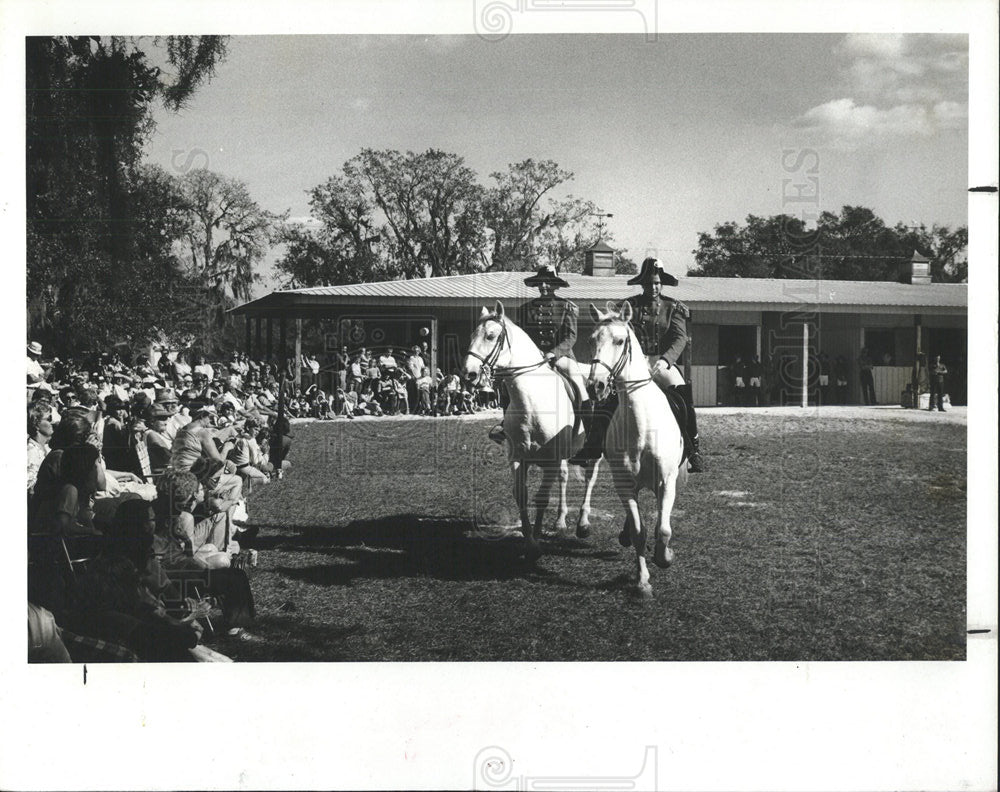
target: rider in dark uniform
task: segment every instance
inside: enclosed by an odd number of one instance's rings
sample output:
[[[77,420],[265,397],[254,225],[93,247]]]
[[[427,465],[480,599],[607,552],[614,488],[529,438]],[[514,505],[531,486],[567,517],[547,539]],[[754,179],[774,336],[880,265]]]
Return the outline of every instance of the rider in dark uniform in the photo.
[[[658,259],[646,258],[639,273],[627,282],[631,285],[641,284],[644,292],[627,298],[633,309],[631,324],[649,364],[652,378],[665,391],[672,386],[682,398],[686,406],[687,418],[686,431],[690,445],[690,472],[703,472],[704,464],[700,453],[697,423],[693,402],[691,385],[685,382],[677,364],[689,340],[687,325],[691,312],[684,303],[661,293],[661,285],[676,286],[679,281],[665,269]],[[601,456],[604,436],[613,409],[609,408],[597,414],[585,445],[577,458],[590,459]]]
[[[524,305],[521,326],[553,366],[572,377],[570,362],[576,362],[573,349],[577,336],[577,323],[579,312],[577,306],[569,300],[556,296],[555,289],[562,287],[569,288],[569,283],[560,277],[554,266],[546,265],[539,268],[537,272],[523,281],[528,287],[538,287],[540,295]],[[499,443],[504,441],[503,427],[498,425],[490,433],[490,438]],[[505,411],[510,399],[504,386],[499,385],[500,405]],[[582,397],[587,398],[584,387]]]

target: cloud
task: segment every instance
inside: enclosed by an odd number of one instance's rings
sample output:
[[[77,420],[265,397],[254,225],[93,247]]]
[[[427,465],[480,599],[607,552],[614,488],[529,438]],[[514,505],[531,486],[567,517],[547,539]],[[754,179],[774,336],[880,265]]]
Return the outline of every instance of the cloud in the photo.
[[[903,34],[847,34],[835,49],[835,53],[853,56],[888,58],[897,58],[903,55],[907,49],[907,37]]]
[[[964,104],[948,101],[942,101],[932,105],[920,104],[901,104],[886,108],[856,104],[852,98],[840,98],[812,108],[792,121],[792,126],[798,129],[812,132],[833,145],[852,146],[862,142],[878,142],[893,138],[928,138],[945,129],[960,129],[966,124],[967,110]]]
[[[920,34],[848,34],[834,46],[833,54],[841,63],[839,97],[808,109],[792,121],[791,126],[799,132],[807,129],[821,142],[837,146],[855,146],[901,138],[930,137],[944,131],[964,128],[967,118],[968,67],[968,39],[964,36]]]

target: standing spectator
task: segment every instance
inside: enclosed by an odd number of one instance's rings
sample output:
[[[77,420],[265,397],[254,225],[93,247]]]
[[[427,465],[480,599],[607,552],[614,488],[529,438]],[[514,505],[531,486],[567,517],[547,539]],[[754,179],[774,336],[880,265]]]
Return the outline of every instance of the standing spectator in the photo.
[[[366,382],[373,390],[377,395],[380,390],[381,371],[377,360],[369,357],[366,372]]]
[[[360,353],[350,363],[346,389],[358,393],[362,390],[365,373]]]
[[[333,370],[336,376],[337,387],[347,390],[347,379],[349,368],[350,360],[348,352],[348,347],[345,345],[334,355]]]
[[[458,413],[462,404],[461,385],[461,380],[458,369],[453,369],[452,374],[444,378],[441,388],[444,394],[444,411],[446,415],[450,415]]]
[[[847,401],[848,389],[848,366],[846,358],[842,355],[838,355],[834,361],[833,372],[836,390],[836,404],[845,405]]]
[[[42,346],[38,341],[33,341],[27,345],[27,379],[28,383],[38,383],[45,379],[45,372],[40,362],[42,353]]]
[[[405,359],[404,368],[408,375],[407,382],[407,391],[408,403],[411,407],[411,411],[416,412],[419,398],[418,392],[417,381],[421,378],[426,367],[420,352],[420,346],[413,346],[410,355]]]
[[[833,399],[832,392],[830,388],[830,377],[832,365],[828,353],[821,352],[818,359],[819,371],[820,404],[826,405],[833,403]]]
[[[762,382],[763,366],[759,358],[756,354],[747,368],[748,382],[748,396],[750,403],[754,406],[760,406],[760,397],[762,386]]]
[[[431,395],[432,381],[427,368],[424,368],[422,375],[416,382],[418,397],[419,413],[425,415],[432,415],[434,411],[433,408]]]
[[[398,368],[393,371],[392,378],[393,389],[396,401],[397,408],[397,412],[405,414],[409,414],[410,410],[409,401],[409,383],[408,378],[404,370]]]
[[[859,373],[864,405],[873,405],[877,404],[875,394],[873,376],[872,370],[873,366],[873,362],[866,347],[861,350],[858,360]]]
[[[746,401],[747,377],[746,367],[740,355],[736,355],[733,367],[735,402],[737,406],[746,406]]]
[[[385,351],[385,353],[378,358],[378,364],[383,374],[387,371],[396,368],[398,364],[392,352],[391,347]]]
[[[936,408],[940,411],[946,411],[943,405],[944,383],[945,377],[948,373],[948,369],[942,361],[940,355],[936,355],[929,371],[930,379],[930,391],[929,410],[933,411],[935,408],[935,396],[936,398]]]

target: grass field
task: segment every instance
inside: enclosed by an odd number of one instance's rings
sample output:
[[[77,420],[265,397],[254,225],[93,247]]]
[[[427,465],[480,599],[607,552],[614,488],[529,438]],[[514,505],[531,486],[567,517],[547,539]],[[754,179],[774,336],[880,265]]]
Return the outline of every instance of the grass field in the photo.
[[[594,494],[593,536],[584,542],[568,535],[542,541],[545,554],[534,566],[519,558],[519,540],[497,527],[516,523],[503,451],[485,438],[490,419],[373,420],[296,425],[291,469],[284,480],[256,490],[250,501],[251,521],[261,526],[258,567],[250,572],[258,607],[257,642],[219,646],[237,660],[355,661],[398,660],[883,660],[964,659],[966,567],[965,425],[912,411],[845,410],[828,414],[790,409],[726,414],[707,410],[701,419],[708,473],[690,476],[674,511],[675,562],[668,571],[650,567],[655,599],[643,604],[628,597],[634,556],[616,543],[624,514],[605,470]],[[570,483],[571,524],[583,484]],[[646,493],[641,504],[645,519],[652,520],[652,496]]]

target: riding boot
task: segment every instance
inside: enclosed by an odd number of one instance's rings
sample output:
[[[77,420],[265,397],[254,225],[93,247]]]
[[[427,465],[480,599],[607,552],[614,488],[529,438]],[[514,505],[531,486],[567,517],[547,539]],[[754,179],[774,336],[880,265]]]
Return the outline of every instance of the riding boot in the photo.
[[[690,443],[689,468],[690,472],[697,473],[704,471],[704,463],[700,451],[699,437],[695,409],[693,405],[693,396],[691,384],[687,383],[676,388],[684,400],[687,412],[687,432]]]
[[[603,453],[604,439],[613,414],[618,403],[617,395],[613,395],[600,404],[594,404],[588,426],[586,417],[584,417],[584,425],[587,431],[584,445],[573,457],[568,460],[570,464],[579,465],[584,465],[591,461],[600,459]]]

